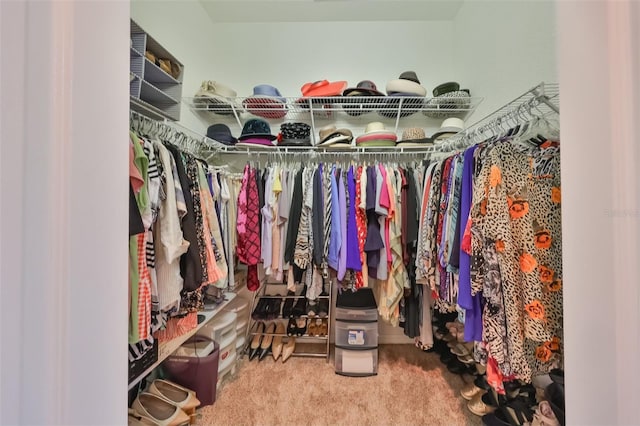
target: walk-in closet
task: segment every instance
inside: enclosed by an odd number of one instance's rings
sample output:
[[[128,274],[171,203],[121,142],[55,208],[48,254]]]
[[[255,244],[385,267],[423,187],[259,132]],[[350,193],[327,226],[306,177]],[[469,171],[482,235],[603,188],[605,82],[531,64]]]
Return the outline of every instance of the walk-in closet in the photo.
[[[629,367],[640,352],[638,333],[638,270],[637,124],[634,118],[640,110],[639,4],[632,2],[477,1],[473,0],[322,1],[132,0],[125,2],[15,2],[0,5],[3,38],[2,229],[2,424],[255,425],[506,425],[635,424],[633,399],[640,376]]]

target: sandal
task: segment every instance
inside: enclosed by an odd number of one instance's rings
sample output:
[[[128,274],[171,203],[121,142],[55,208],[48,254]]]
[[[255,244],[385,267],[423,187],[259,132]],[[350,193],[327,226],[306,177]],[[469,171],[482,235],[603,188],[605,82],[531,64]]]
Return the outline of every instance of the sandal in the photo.
[[[316,321],[310,320],[307,328],[307,332],[309,336],[315,336],[318,334],[319,330],[318,330]]]
[[[319,317],[316,321],[316,328],[318,331],[318,337],[324,337],[327,335],[327,331],[329,327],[329,321],[327,318],[319,319]]]

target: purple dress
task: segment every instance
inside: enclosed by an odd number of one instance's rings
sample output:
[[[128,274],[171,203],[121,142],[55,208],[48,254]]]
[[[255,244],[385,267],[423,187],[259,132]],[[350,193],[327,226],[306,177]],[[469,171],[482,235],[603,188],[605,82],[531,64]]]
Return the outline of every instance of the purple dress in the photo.
[[[362,271],[362,264],[360,258],[359,246],[356,223],[356,189],[355,178],[353,170],[353,166],[351,166],[347,175],[347,182],[349,197],[349,201],[347,227],[347,239],[346,268],[358,271]]]
[[[482,341],[482,310],[481,303],[482,297],[481,292],[474,296],[471,295],[471,256],[460,248],[459,253],[459,285],[458,304],[465,309],[464,341]],[[462,241],[464,234],[471,206],[473,189],[473,179],[474,153],[476,147],[474,146],[466,150],[464,154],[460,208],[459,214],[461,217],[460,235],[459,237]]]
[[[341,282],[344,278],[346,273],[347,255],[347,218],[346,197],[346,193],[343,176],[341,172],[338,181],[338,192],[341,235],[341,245],[339,253],[338,262],[337,278]]]

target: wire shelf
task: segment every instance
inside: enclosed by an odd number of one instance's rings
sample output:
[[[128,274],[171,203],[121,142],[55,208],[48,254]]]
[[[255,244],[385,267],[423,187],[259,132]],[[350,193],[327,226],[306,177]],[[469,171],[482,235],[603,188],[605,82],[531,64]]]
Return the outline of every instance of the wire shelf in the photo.
[[[506,127],[522,124],[535,116],[544,117],[557,115],[560,111],[560,96],[558,83],[546,83],[542,82],[483,118],[468,127],[463,131],[447,139],[442,143],[438,145],[437,151],[442,152],[459,150],[496,135]]]
[[[332,97],[309,97],[305,98],[295,97],[283,98],[267,97],[238,97],[234,98],[216,97],[183,97],[183,102],[193,110],[224,117],[240,119],[249,116],[278,120],[304,119],[310,117],[322,119],[332,119],[337,116],[348,117],[352,119],[362,117],[370,121],[372,113],[381,118],[394,119],[408,117],[417,113],[434,118],[458,117],[463,119],[469,116],[485,98],[479,97],[440,97],[436,98],[393,96],[334,96]]]

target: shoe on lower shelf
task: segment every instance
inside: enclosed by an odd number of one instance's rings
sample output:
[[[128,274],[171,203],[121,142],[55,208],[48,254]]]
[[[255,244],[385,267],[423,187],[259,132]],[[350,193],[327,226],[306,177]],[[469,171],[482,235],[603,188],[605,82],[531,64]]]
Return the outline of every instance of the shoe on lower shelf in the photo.
[[[289,290],[286,295],[285,298],[282,309],[282,317],[284,318],[288,318],[293,315],[292,314],[293,307],[295,299],[294,300],[295,295],[294,291]]]
[[[279,358],[282,353],[283,347],[283,337],[282,335],[286,334],[285,324],[281,321],[278,321],[276,326],[275,333],[277,334],[274,338],[272,344],[272,355],[275,362]]]
[[[295,337],[290,337],[285,345],[284,345],[282,353],[282,360],[283,364],[285,362],[291,357],[295,350],[295,345],[296,341]]]
[[[259,357],[259,361],[263,360],[271,350],[273,339],[276,328],[275,322],[270,322],[266,327],[263,339],[260,346]]]
[[[136,415],[140,416],[144,419],[148,419],[158,425],[165,426],[178,426],[190,423],[190,416],[186,414],[183,410],[161,397],[157,395],[147,392],[141,392],[134,401],[132,407]]]
[[[259,322],[256,327],[256,331],[252,339],[249,350],[249,360],[253,360],[259,353],[265,327],[265,322]]]
[[[149,388],[149,392],[165,399],[177,406],[190,415],[194,413],[196,408],[200,405],[200,401],[197,399],[196,394],[193,390],[188,389],[170,381],[161,379],[156,379],[151,384]]]

